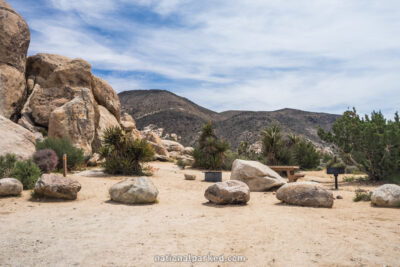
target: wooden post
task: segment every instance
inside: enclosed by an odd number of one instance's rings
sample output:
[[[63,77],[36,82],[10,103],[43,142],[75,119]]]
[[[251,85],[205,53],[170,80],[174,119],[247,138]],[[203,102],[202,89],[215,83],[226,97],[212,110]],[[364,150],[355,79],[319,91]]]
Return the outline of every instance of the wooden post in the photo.
[[[66,177],[67,173],[67,156],[65,153],[63,156],[63,176]]]

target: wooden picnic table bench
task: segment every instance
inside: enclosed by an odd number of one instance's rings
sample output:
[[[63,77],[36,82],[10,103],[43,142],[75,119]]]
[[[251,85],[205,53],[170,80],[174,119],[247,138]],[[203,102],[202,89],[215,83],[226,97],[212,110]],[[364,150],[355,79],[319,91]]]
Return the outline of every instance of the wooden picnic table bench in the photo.
[[[284,174],[286,174],[287,177],[289,182],[295,182],[300,178],[304,177],[306,175],[301,173],[295,173],[300,169],[299,166],[269,166],[271,169],[277,172],[282,176]]]

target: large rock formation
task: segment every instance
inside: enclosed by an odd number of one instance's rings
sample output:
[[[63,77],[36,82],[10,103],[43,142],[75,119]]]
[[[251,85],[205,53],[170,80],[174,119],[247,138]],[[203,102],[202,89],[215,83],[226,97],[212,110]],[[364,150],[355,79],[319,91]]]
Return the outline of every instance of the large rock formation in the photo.
[[[333,192],[329,191],[317,183],[311,182],[296,182],[294,183],[289,183],[279,188],[276,194],[277,199],[288,204],[304,206],[319,207],[325,207],[332,208],[334,201]]]
[[[162,140],[162,144],[168,151],[169,152],[177,152],[182,153],[184,150],[184,146],[179,143],[175,141],[169,140]]]
[[[13,10],[4,0],[0,0],[0,114],[6,118],[10,118],[34,134],[37,140],[43,140],[42,132],[48,131],[50,137],[65,137],[71,140],[74,145],[83,149],[87,155],[99,148],[101,137],[105,129],[111,126],[119,126],[121,109],[118,96],[112,87],[107,82],[91,73],[91,65],[83,59],[75,59],[53,54],[39,54],[26,58],[30,37],[29,27],[20,15]],[[124,121],[124,126],[128,126],[131,134],[140,139],[140,133],[136,128],[135,121],[130,116],[126,115],[128,122]],[[13,144],[13,139],[8,140],[3,138],[2,145]],[[26,149],[24,157],[30,153],[30,149]],[[25,130],[17,135],[26,135]],[[20,129],[12,125],[11,129]],[[8,148],[0,152],[8,151]]]
[[[111,187],[109,190],[110,196],[112,200],[128,204],[139,204],[154,203],[157,199],[158,191],[154,184],[146,177],[135,177],[137,178],[132,178],[119,182]]]
[[[7,118],[16,119],[25,99],[26,95],[25,69],[27,52],[30,40],[30,33],[29,28],[24,19],[3,0],[0,0],[0,115],[1,115]]]
[[[62,199],[73,200],[77,198],[77,193],[80,191],[81,187],[80,183],[78,181],[56,174],[43,174],[36,183],[34,190],[36,195],[41,196],[52,198],[57,198]]]
[[[98,106],[99,112],[99,122],[97,126],[96,131],[95,138],[93,144],[93,148],[98,149],[101,145],[101,141],[103,137],[104,133],[105,130],[111,127],[120,127],[120,125],[116,118],[104,107],[100,105]]]
[[[395,207],[400,208],[400,187],[399,185],[391,184],[386,184],[381,186],[374,190],[371,197],[371,202],[377,206],[386,207]]]
[[[54,138],[68,138],[74,146],[78,147],[83,149],[86,155],[90,155],[92,152],[92,143],[94,139],[96,127],[95,124],[95,120],[94,99],[93,99],[89,89],[83,88],[75,98],[52,112],[50,116],[49,129],[49,137]]]
[[[121,108],[120,102],[117,94],[115,91],[107,82],[100,78],[93,75],[92,78],[92,88],[95,98],[99,104],[107,108],[107,110],[111,112],[115,117],[118,122],[120,120]]]
[[[31,117],[35,123],[41,126],[48,127],[50,115],[52,111],[75,98],[82,89],[91,87],[91,66],[85,61],[81,59],[72,59],[62,56],[47,54],[39,54],[34,56],[29,57],[27,61],[27,74],[28,80],[33,80],[33,89],[28,101],[25,105],[22,113]]]
[[[74,145],[83,149],[87,155],[101,146],[100,140],[105,129],[111,126],[119,126],[120,113],[120,105],[115,91],[103,80],[92,75],[90,64],[81,59],[75,59],[53,54],[38,54],[28,58],[26,74],[29,96],[21,112],[19,123],[34,133],[39,139],[38,130],[47,129],[50,137],[65,137],[70,139]],[[133,130],[137,130],[133,122]]]
[[[249,161],[236,159],[232,166],[232,170],[230,179],[242,181],[248,185],[251,191],[265,191],[275,187],[278,187],[283,185],[287,182],[278,174],[267,166],[259,162],[255,161]]]
[[[10,120],[0,115],[0,155],[4,155],[8,153],[16,154],[19,158],[26,159],[31,157],[35,151],[36,142],[35,137],[31,132],[19,125],[14,123]]]
[[[244,183],[240,181],[234,180],[228,180],[228,181],[216,183],[207,188],[204,195],[206,199],[213,203],[218,204],[243,204],[247,203],[250,199],[250,190],[248,186]]]

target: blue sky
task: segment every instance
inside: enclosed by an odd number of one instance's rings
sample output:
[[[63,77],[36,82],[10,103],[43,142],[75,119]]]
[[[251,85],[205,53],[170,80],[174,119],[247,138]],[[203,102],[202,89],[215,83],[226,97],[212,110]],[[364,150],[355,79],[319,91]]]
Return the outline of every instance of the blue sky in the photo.
[[[396,0],[281,0],[166,0],[162,1],[150,0],[8,0],[10,4],[27,20],[31,30],[30,55],[42,52],[60,54],[71,57],[80,57],[90,62],[94,73],[108,81],[117,92],[135,89],[167,89],[215,111],[232,110],[274,110],[287,107],[313,111],[341,113],[349,107],[355,107],[362,113],[369,113],[373,110],[380,110],[390,118],[400,106],[400,1]]]

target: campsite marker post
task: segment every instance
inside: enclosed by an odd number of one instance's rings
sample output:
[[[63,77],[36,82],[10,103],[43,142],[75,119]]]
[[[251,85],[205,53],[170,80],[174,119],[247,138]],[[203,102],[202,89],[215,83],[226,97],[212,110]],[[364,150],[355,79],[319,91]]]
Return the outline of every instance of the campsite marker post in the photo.
[[[67,155],[65,154],[63,154],[63,176],[66,177],[67,173]]]

